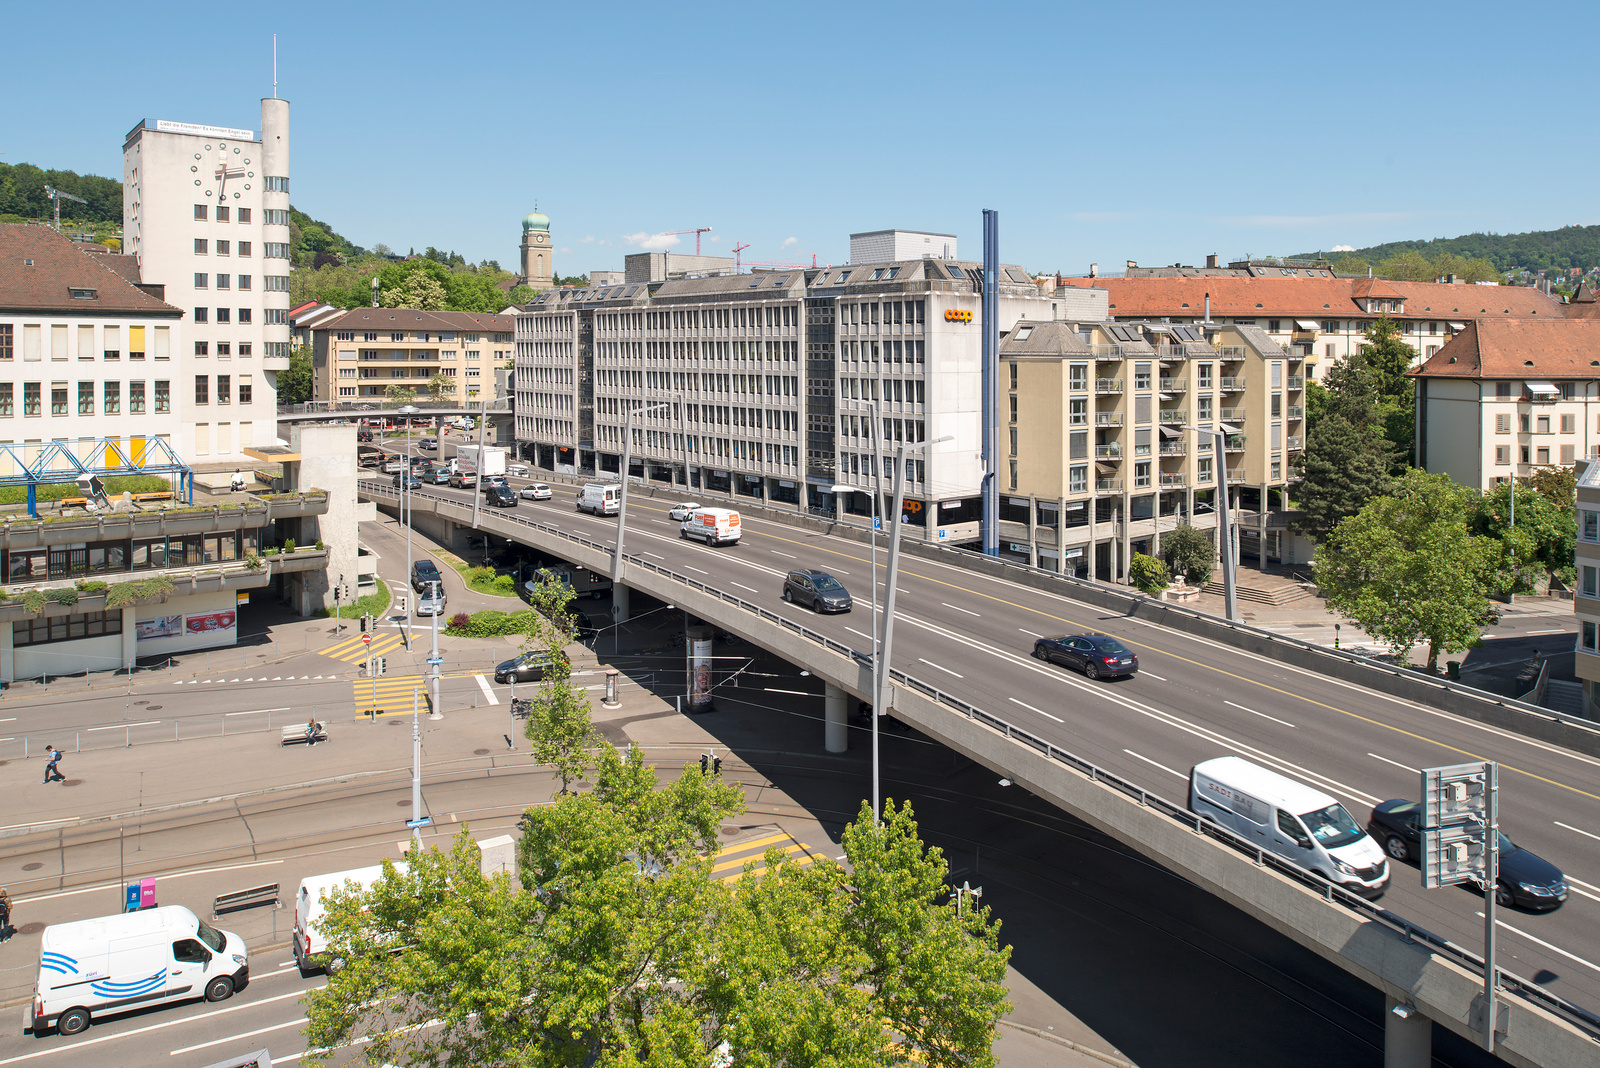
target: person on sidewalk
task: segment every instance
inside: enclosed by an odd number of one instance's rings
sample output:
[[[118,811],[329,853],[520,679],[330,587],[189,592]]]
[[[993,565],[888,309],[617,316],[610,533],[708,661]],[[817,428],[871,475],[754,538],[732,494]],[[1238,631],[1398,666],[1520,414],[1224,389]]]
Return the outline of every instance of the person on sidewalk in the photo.
[[[308,747],[313,746],[317,743],[319,733],[322,729],[320,723],[313,718],[308,722],[306,731],[307,743]]]
[[[47,761],[43,783],[47,784],[53,781],[64,781],[64,777],[61,773],[58,766],[61,755],[60,751],[56,749],[51,745],[47,745],[46,750]]]
[[[0,942],[8,941],[15,930],[11,923],[12,903],[8,890],[0,886]]]

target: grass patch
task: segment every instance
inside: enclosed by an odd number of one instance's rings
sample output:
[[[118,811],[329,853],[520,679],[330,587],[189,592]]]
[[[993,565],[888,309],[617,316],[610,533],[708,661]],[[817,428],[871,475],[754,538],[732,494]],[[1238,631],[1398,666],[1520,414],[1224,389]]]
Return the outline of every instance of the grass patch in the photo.
[[[114,498],[124,492],[137,493],[165,492],[174,490],[174,486],[166,478],[148,475],[107,477],[103,481],[108,497]],[[64,498],[82,496],[82,492],[75,482],[39,485],[35,494],[38,501],[56,501]],[[22,504],[27,502],[27,490],[25,486],[0,487],[0,504]]]
[[[337,612],[339,618],[356,619],[370,613],[376,617],[383,618],[390,604],[391,598],[389,587],[383,582],[379,580],[375,592],[360,597],[353,605],[342,605]],[[331,609],[325,608],[318,611],[317,616],[321,618],[332,618],[336,613]]]
[[[510,574],[500,574],[495,568],[487,566],[475,567],[449,553],[437,552],[437,556],[462,575],[467,587],[472,591],[489,596],[506,597],[519,597],[514,576]]]

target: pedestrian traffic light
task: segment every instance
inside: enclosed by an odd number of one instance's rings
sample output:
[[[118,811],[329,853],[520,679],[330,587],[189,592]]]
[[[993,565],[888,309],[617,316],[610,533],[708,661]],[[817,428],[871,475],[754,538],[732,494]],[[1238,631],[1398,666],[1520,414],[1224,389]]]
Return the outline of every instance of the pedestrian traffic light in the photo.
[[[702,775],[708,774],[709,758],[707,754],[701,754],[699,761],[700,768]]]

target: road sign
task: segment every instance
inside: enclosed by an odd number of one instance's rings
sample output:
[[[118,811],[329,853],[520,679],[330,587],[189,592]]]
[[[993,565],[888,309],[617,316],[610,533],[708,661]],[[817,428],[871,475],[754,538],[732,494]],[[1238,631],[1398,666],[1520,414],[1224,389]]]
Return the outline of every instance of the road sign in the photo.
[[[874,530],[882,530],[882,521],[881,517],[874,517],[873,524]]]
[[[426,663],[433,665],[441,664],[444,662],[444,658],[441,657],[437,658],[430,658],[426,660]]]
[[[423,817],[417,820],[409,820],[405,821],[406,829],[415,829],[428,826],[432,823],[431,817]]]
[[[363,634],[362,640],[364,645],[370,645],[372,640],[370,634]]]

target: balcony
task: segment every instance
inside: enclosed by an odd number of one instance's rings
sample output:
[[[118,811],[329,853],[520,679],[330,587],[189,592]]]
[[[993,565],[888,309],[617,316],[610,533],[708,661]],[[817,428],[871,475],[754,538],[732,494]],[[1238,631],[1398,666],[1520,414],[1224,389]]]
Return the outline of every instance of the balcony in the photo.
[[[1097,360],[1121,360],[1123,356],[1123,349],[1121,345],[1115,344],[1095,344],[1089,346],[1092,356]]]
[[[1304,376],[1290,375],[1287,379],[1287,388],[1290,390],[1303,390],[1305,382]]]
[[[1296,329],[1292,334],[1292,343],[1315,343],[1318,337],[1318,330],[1312,330]]]
[[[1159,413],[1159,423],[1166,425],[1186,425],[1189,421],[1189,413],[1183,409],[1162,409]]]
[[[1094,454],[1096,460],[1122,460],[1123,452],[1121,444],[1113,443],[1114,444],[1095,445]]]
[[[1096,492],[1121,492],[1125,481],[1121,478],[1097,478],[1095,481],[1095,488]]]
[[[1157,359],[1163,362],[1175,362],[1184,361],[1189,358],[1189,353],[1183,345],[1156,345],[1155,350]]]
[[[1245,390],[1247,387],[1247,381],[1244,377],[1224,376],[1219,379],[1219,388],[1225,392],[1236,392]]]
[[[1219,410],[1219,417],[1222,421],[1232,423],[1238,423],[1246,421],[1247,409],[1240,407],[1234,408],[1223,408]]]
[[[1243,484],[1246,478],[1246,471],[1243,467],[1227,468],[1227,479],[1230,484],[1234,485]]]
[[[1214,350],[1220,358],[1226,361],[1236,361],[1245,359],[1249,350],[1243,346],[1214,346]]]
[[[1095,415],[1095,425],[1099,427],[1119,427],[1123,425],[1124,421],[1124,417],[1123,413],[1117,412],[1097,412]]]
[[[1184,393],[1187,389],[1187,380],[1183,378],[1167,378],[1163,377],[1158,380],[1158,391],[1170,393]]]
[[[1289,451],[1299,451],[1304,449],[1304,439],[1299,436],[1289,436],[1286,441],[1286,446]]]
[[[1304,419],[1304,410],[1303,406],[1294,405],[1287,408],[1287,418],[1292,421],[1299,421]]]
[[[1245,447],[1245,436],[1241,434],[1237,435],[1225,435],[1225,451],[1231,453],[1244,451]]]
[[[1159,452],[1160,457],[1182,457],[1186,455],[1186,447],[1187,443],[1181,440],[1174,441],[1164,441],[1160,443]]]
[[[1099,394],[1120,394],[1124,392],[1124,379],[1104,379],[1096,378],[1094,384],[1094,393]]]
[[[1161,488],[1184,488],[1188,485],[1186,473],[1178,472],[1180,473],[1161,473],[1159,479],[1159,484]]]

